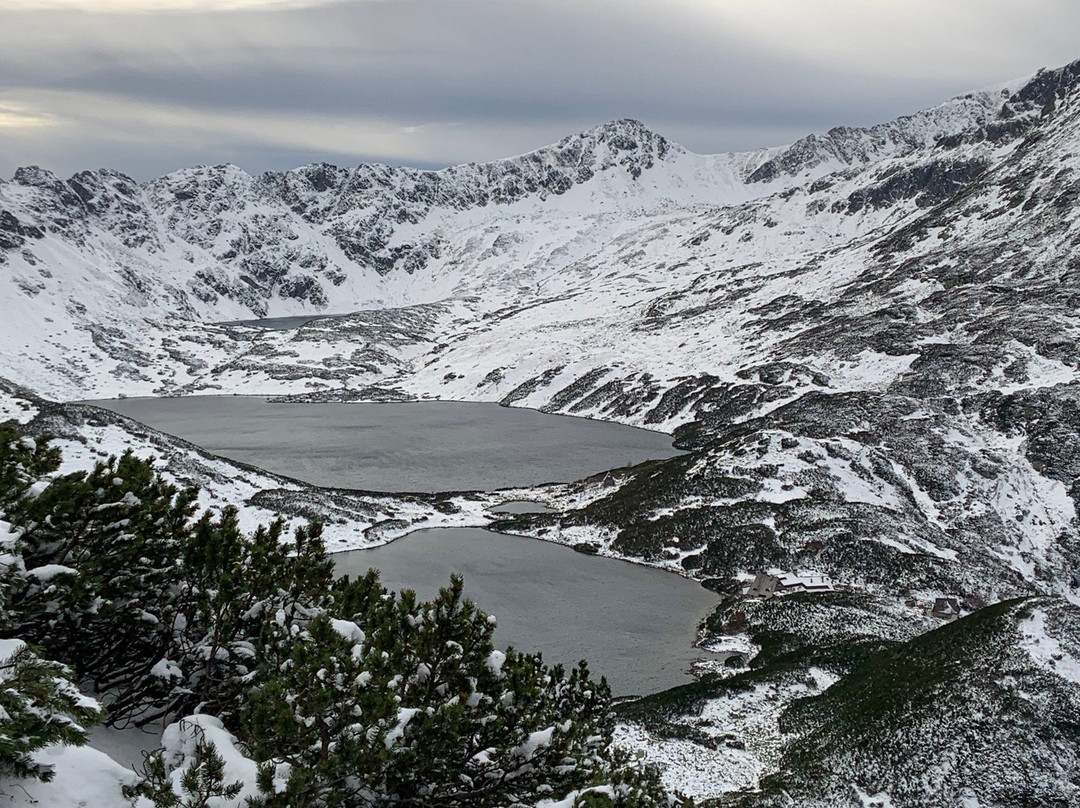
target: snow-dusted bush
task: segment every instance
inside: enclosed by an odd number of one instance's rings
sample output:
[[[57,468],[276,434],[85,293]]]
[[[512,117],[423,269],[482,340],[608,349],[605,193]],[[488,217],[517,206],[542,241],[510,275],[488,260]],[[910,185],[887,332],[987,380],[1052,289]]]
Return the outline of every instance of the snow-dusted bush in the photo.
[[[235,805],[242,795],[263,808],[325,808],[367,805],[481,808],[512,805],[650,808],[669,804],[654,771],[638,767],[613,748],[608,685],[592,681],[584,664],[570,671],[546,667],[538,655],[498,651],[491,642],[495,622],[464,599],[459,578],[429,603],[385,591],[374,572],[355,581],[336,579],[317,526],[296,529],[288,539],[282,520],[245,536],[232,509],[193,519],[197,491],[177,491],[147,462],[125,453],[86,472],[50,478],[60,459],[42,442],[25,442],[10,427],[0,435],[0,516],[12,522],[11,635],[25,636],[107,692],[111,723],[127,723],[202,713],[178,723],[163,752],[149,757],[141,782],[129,789],[130,797],[161,807]],[[58,725],[22,755],[56,740],[77,743],[83,737],[75,719],[96,715],[96,708],[60,677],[64,667],[34,659],[31,683],[40,688],[48,672],[55,680],[42,698],[75,700],[48,715]],[[218,740],[188,743],[183,754],[170,752],[186,723]],[[223,751],[249,768],[234,781],[222,757]]]
[[[222,808],[241,804],[243,800],[255,793],[256,766],[236,745],[236,738],[226,730],[219,719],[206,715],[193,715],[169,725],[162,734],[162,747],[146,756],[143,775],[137,783],[124,787],[124,795],[134,802],[134,808]]]
[[[56,743],[80,745],[86,741],[86,728],[98,722],[103,714],[98,702],[82,694],[70,679],[70,670],[61,664],[40,658],[28,645],[17,639],[0,640],[0,780],[9,777],[29,777],[45,780],[52,779],[52,768],[35,761],[32,753]]]
[[[538,655],[496,651],[492,643],[494,621],[462,597],[462,579],[456,578],[430,602],[418,602],[409,591],[400,596],[384,591],[373,574],[338,590],[338,603],[352,605],[348,621],[321,616],[302,628],[277,619],[277,637],[262,650],[259,668],[242,715],[240,735],[259,759],[263,808],[339,805],[433,805],[475,808],[536,804],[544,800],[589,799],[600,805],[654,806],[668,803],[652,771],[637,771],[610,749],[613,726],[608,686],[591,680],[584,664],[568,672],[544,666]]]
[[[148,673],[169,642],[179,579],[179,556],[193,510],[195,491],[179,491],[160,477],[151,463],[127,454],[96,465],[94,470],[56,477],[32,499],[20,503],[9,517],[20,533],[18,549],[28,570],[45,569],[64,573],[45,577],[27,574],[12,593],[13,631],[41,646],[48,655],[71,665],[80,677],[91,681],[98,690],[111,692],[111,711],[116,720],[126,719],[135,704],[143,701]]]

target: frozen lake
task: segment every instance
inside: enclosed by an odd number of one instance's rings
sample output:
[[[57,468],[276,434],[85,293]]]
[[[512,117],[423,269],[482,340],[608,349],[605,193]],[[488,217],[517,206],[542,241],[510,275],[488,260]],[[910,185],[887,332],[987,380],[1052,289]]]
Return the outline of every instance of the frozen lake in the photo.
[[[711,655],[693,648],[697,622],[719,602],[717,596],[693,582],[667,572],[575,552],[568,547],[527,538],[503,535],[480,529],[425,529],[380,547],[334,555],[339,574],[362,575],[372,566],[380,569],[382,583],[391,589],[412,588],[425,600],[435,595],[454,572],[464,575],[466,595],[498,620],[494,641],[501,648],[511,645],[524,651],[541,651],[547,664],[575,665],[580,658],[588,659],[593,677],[606,676],[615,695],[640,695],[687,683],[692,661]],[[127,766],[142,766],[142,753],[159,746],[160,730],[97,728],[92,731],[91,745]]]
[[[86,402],[133,418],[155,429],[189,441],[212,453],[321,486],[377,491],[416,492],[495,489],[577,480],[609,469],[678,454],[666,434],[614,424],[483,403],[447,402],[376,403],[269,403],[265,398],[250,396],[197,396],[174,398],[134,398]]]
[[[719,602],[717,596],[697,583],[666,572],[621,561],[577,553],[564,545],[468,528],[421,530],[383,546],[334,555],[338,571],[355,577],[373,566],[380,570],[382,582],[390,589],[412,588],[425,600],[449,583],[450,573],[463,574],[466,595],[498,620],[495,642],[500,648],[510,644],[524,651],[542,651],[546,662],[573,665],[585,657],[594,676],[606,675],[615,695],[637,695],[654,692],[693,681],[688,671],[693,660],[709,655],[692,647],[698,622]]]
[[[319,485],[377,491],[490,490],[556,481],[572,481],[624,465],[676,455],[668,435],[613,424],[484,404],[447,402],[328,404],[271,403],[261,397],[205,396],[157,399],[127,399],[91,402],[193,443],[214,453]],[[607,675],[616,695],[646,694],[691,681],[690,664],[705,654],[692,648],[698,622],[717,602],[717,597],[696,583],[667,572],[580,553],[565,546],[469,528],[421,530],[385,546],[334,556],[340,572],[356,575],[377,566],[388,588],[411,588],[429,598],[456,572],[464,575],[466,594],[498,620],[497,643],[542,652],[547,661],[573,665],[585,657],[596,675]],[[518,501],[503,507],[508,512],[546,511],[539,503]]]
[[[238,320],[221,322],[220,325],[233,325],[260,328],[271,330],[291,330],[319,320],[334,319],[347,316],[347,314],[312,314],[308,315],[288,316],[250,320]]]

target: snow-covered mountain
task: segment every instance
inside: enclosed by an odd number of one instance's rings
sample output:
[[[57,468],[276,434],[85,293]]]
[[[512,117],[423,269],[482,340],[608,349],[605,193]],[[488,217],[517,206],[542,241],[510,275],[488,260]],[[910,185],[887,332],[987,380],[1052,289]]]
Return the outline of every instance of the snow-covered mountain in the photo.
[[[252,317],[394,309],[437,303],[445,307],[438,321],[413,333],[425,342],[408,350],[392,345],[385,364],[351,360],[355,345],[379,341],[355,334],[333,341],[351,350],[331,351],[322,337],[289,346],[313,361],[330,388],[356,388],[400,369],[394,360],[424,357],[429,375],[412,373],[411,392],[493,399],[554,368],[553,358],[521,350],[536,328],[555,328],[576,345],[593,337],[527,404],[547,403],[566,383],[619,361],[635,373],[608,373],[632,385],[644,372],[659,378],[706,371],[721,376],[765,347],[737,321],[686,328],[685,320],[738,286],[746,309],[782,298],[794,287],[814,289],[824,302],[840,282],[858,275],[867,256],[861,244],[882,226],[892,226],[976,181],[1011,152],[1075,83],[1074,66],[1000,88],[966,95],[930,110],[869,129],[836,129],[785,148],[733,155],[695,156],[634,121],[616,121],[525,156],[428,172],[372,165],[346,170],[322,164],[253,178],[232,165],[183,170],[141,186],[114,171],[82,172],[66,182],[39,168],[22,169],[0,187],[0,244],[5,300],[19,301],[1,326],[4,344],[14,348],[0,372],[62,398],[118,393],[172,393],[216,384],[230,389],[230,365],[250,352],[259,356],[266,389],[281,390],[272,377],[294,374],[263,334],[228,334],[204,324]],[[679,351],[659,350],[656,337],[639,340],[641,356],[603,348],[601,335],[624,331],[627,324],[675,337]],[[449,331],[466,337],[452,349],[438,348]],[[488,345],[506,342],[502,363],[493,363]],[[829,272],[807,277],[807,267],[827,263]],[[206,345],[192,357],[189,345]],[[463,377],[442,385],[448,373]]]
[[[371,165],[348,170],[322,164],[252,177],[233,166],[187,169],[141,185],[113,171],[84,172],[64,182],[41,168],[22,169],[0,187],[0,375],[53,400],[223,391],[344,400],[429,398],[488,400],[674,431],[688,455],[620,472],[617,486],[585,501],[571,486],[540,494],[561,513],[508,518],[503,527],[683,571],[731,597],[709,626],[713,635],[766,650],[762,663],[796,653],[799,671],[826,669],[828,681],[855,671],[850,649],[910,642],[933,623],[922,612],[937,597],[956,597],[966,612],[1006,598],[1040,596],[1080,601],[1080,350],[1080,66],[1079,62],[867,129],[838,128],[784,147],[742,154],[696,156],[632,120],[612,122],[525,156],[431,172]],[[826,573],[849,590],[812,603],[782,598],[766,609],[739,601],[737,584],[758,571],[810,569]],[[280,331],[223,323],[253,316],[334,315]],[[761,775],[782,762],[772,752],[754,759]],[[786,682],[782,700],[819,691]],[[703,703],[692,694],[679,707],[692,715]],[[86,415],[67,410],[73,435]]]

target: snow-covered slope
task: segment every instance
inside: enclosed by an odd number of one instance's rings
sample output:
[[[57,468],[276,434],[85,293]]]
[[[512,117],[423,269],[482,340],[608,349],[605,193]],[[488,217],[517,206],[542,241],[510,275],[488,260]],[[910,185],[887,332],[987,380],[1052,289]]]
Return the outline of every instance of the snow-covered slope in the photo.
[[[781,722],[796,737],[766,789],[772,800],[753,799],[753,804],[820,806],[860,808],[875,798],[878,805],[917,805],[934,808],[968,805],[1073,805],[1080,801],[1075,715],[1080,703],[1077,651],[1080,638],[1080,609],[1058,601],[1038,600],[1001,604],[867,659],[847,677],[822,695],[797,703]]]

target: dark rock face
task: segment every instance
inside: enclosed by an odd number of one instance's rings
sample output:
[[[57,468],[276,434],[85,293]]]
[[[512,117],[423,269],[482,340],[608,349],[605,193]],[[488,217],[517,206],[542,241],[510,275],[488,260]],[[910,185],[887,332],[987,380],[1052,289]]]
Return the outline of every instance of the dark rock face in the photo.
[[[127,248],[147,247],[151,251],[161,248],[155,227],[144,204],[140,187],[130,178],[116,171],[81,172],[64,183],[49,171],[36,167],[17,169],[13,183],[36,191],[27,211],[42,223],[41,229],[64,236],[77,244],[83,244],[90,229],[103,226],[117,236]]]
[[[527,397],[536,390],[551,383],[564,370],[563,365],[546,370],[541,374],[526,381],[516,387],[498,402],[503,406],[508,406]]]
[[[318,308],[324,308],[328,302],[324,291],[316,279],[311,276],[297,275],[283,280],[277,287],[278,295],[284,298],[290,298],[307,302]]]
[[[39,228],[21,223],[13,214],[7,211],[0,211],[0,250],[12,250],[23,247],[27,238],[42,239],[44,234]],[[3,252],[0,252],[0,260],[3,256]]]
[[[1069,487],[1070,494],[1080,510],[1080,386],[1076,382],[1012,394],[992,393],[970,402],[978,408],[979,415],[995,429],[1005,434],[1026,436],[1025,455],[1035,469],[1051,479],[1057,480]]]
[[[940,161],[889,174],[875,185],[852,194],[847,201],[847,213],[856,213],[866,206],[879,209],[902,199],[914,198],[919,208],[931,207],[945,200],[983,175],[988,167],[984,160],[951,162]]]
[[[999,117],[1008,120],[1036,111],[1043,117],[1055,111],[1057,103],[1065,98],[1080,85],[1080,59],[1060,68],[1041,70],[1019,90],[1009,98]]]

